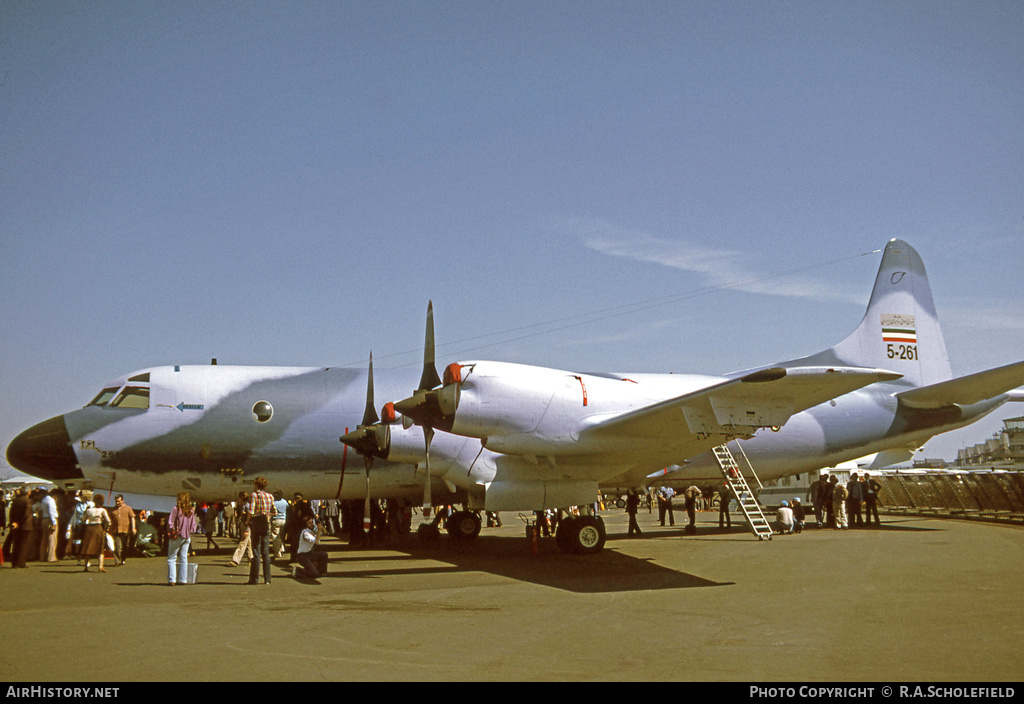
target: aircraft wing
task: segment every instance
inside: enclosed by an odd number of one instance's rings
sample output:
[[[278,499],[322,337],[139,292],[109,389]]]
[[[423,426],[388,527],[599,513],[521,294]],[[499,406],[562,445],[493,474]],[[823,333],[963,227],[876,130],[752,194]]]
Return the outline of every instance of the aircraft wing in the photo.
[[[907,406],[922,409],[935,409],[958,405],[971,405],[1004,394],[1009,394],[1014,401],[1019,397],[1015,389],[1024,383],[1024,361],[902,392],[897,395],[898,399]]]
[[[703,437],[714,435],[737,437],[753,434],[758,428],[781,426],[795,413],[876,382],[894,380],[902,376],[894,372],[873,368],[811,366],[790,368],[774,367],[760,370],[600,422],[581,432],[580,441],[626,438],[639,440],[677,438],[682,434]]]

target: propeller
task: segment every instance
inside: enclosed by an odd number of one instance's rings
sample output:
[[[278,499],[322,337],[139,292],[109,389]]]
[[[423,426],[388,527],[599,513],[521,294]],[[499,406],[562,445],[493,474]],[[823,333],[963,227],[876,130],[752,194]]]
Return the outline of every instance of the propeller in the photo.
[[[442,381],[437,372],[435,362],[434,324],[432,301],[428,303],[425,338],[423,369],[418,387],[410,398],[394,403],[394,410],[402,414],[404,427],[409,428],[413,424],[419,425],[423,428],[426,454],[423,506],[425,510],[430,510],[431,503],[430,448],[436,429],[451,430],[460,392],[457,384],[449,384],[442,386]]]
[[[393,408],[404,416],[403,423],[407,429],[413,424],[448,431],[452,429],[461,393],[461,365],[451,364],[445,369],[444,384],[437,373],[435,364],[433,310],[432,303],[428,303],[423,372],[418,387],[410,397],[395,403]]]
[[[381,423],[374,407],[374,385],[372,352],[369,363],[366,402],[363,418],[360,424],[356,429],[340,437],[340,441],[352,447],[363,457],[369,467],[373,458],[387,458],[389,451],[391,438],[389,425]]]
[[[364,458],[365,467],[366,495],[364,507],[364,529],[369,528],[371,498],[369,477],[374,458],[387,458],[390,447],[390,427],[381,423],[374,407],[374,389],[372,351],[369,362],[366,401],[363,418],[357,429],[341,436],[339,440],[343,443],[352,447]]]

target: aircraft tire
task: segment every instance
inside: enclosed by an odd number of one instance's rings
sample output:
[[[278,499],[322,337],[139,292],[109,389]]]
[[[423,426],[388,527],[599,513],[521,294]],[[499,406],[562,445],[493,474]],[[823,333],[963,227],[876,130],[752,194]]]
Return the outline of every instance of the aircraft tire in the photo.
[[[446,521],[446,529],[450,536],[459,540],[471,540],[477,538],[481,531],[482,523],[479,514],[471,511],[458,511]]]
[[[417,535],[420,540],[426,542],[433,542],[437,540],[440,534],[437,526],[433,524],[425,523],[419,525],[417,531]]]
[[[569,553],[573,552],[572,542],[575,531],[575,526],[576,518],[573,516],[565,516],[559,522],[556,531],[555,537],[558,548],[563,552]]]
[[[582,516],[574,519],[571,529],[567,533],[566,540],[570,552],[587,555],[599,552],[603,549],[606,541],[606,533],[602,519],[592,516]]]

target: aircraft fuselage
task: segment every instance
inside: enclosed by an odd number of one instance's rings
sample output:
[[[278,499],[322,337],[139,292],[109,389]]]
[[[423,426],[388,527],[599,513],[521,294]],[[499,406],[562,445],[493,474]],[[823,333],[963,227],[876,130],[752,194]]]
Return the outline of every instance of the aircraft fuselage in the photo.
[[[339,436],[360,424],[365,402],[366,373],[360,370],[314,367],[240,367],[211,365],[160,367],[133,373],[108,385],[90,405],[33,427],[13,442],[8,454],[14,463],[58,483],[142,494],[170,495],[187,490],[196,501],[227,500],[250,488],[255,476],[265,476],[275,488],[321,498],[360,499],[367,495],[367,476],[363,458],[339,441]],[[906,386],[878,383],[793,415],[780,430],[762,429],[741,444],[762,480],[809,471],[891,447],[921,444],[934,434],[970,423],[1002,403],[996,400],[971,408],[939,411],[930,415],[901,408],[893,394]],[[571,447],[575,440],[568,429],[587,426],[587,420],[677,397],[688,389],[706,386],[714,377],[679,375],[588,375],[549,371],[554,381],[542,400],[526,399],[533,409],[522,430]],[[499,470],[501,454],[477,439],[439,431],[432,447],[432,492],[435,502],[485,505],[485,489]],[[369,473],[369,494],[376,498],[399,498],[415,504],[423,497],[425,476],[422,429],[393,427],[390,461],[376,460]],[[574,467],[573,476],[584,475],[598,485],[621,488],[620,475],[628,469],[646,476],[672,463],[662,449],[655,453],[640,440],[625,461],[596,458],[589,472]],[[384,398],[400,398],[416,386],[416,372],[397,370],[377,374],[377,394]],[[692,456],[670,479],[714,480],[721,476],[711,454]],[[515,408],[515,394],[500,400],[503,408]],[[534,460],[559,465],[558,456]],[[535,375],[534,368],[520,367],[526,375]]]

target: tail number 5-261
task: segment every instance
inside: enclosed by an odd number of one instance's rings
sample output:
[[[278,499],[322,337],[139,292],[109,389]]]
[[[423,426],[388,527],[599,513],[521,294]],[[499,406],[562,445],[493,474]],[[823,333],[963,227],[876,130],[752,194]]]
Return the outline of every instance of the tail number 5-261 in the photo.
[[[891,343],[887,345],[887,355],[889,359],[914,360],[918,360],[917,345],[893,344]]]

